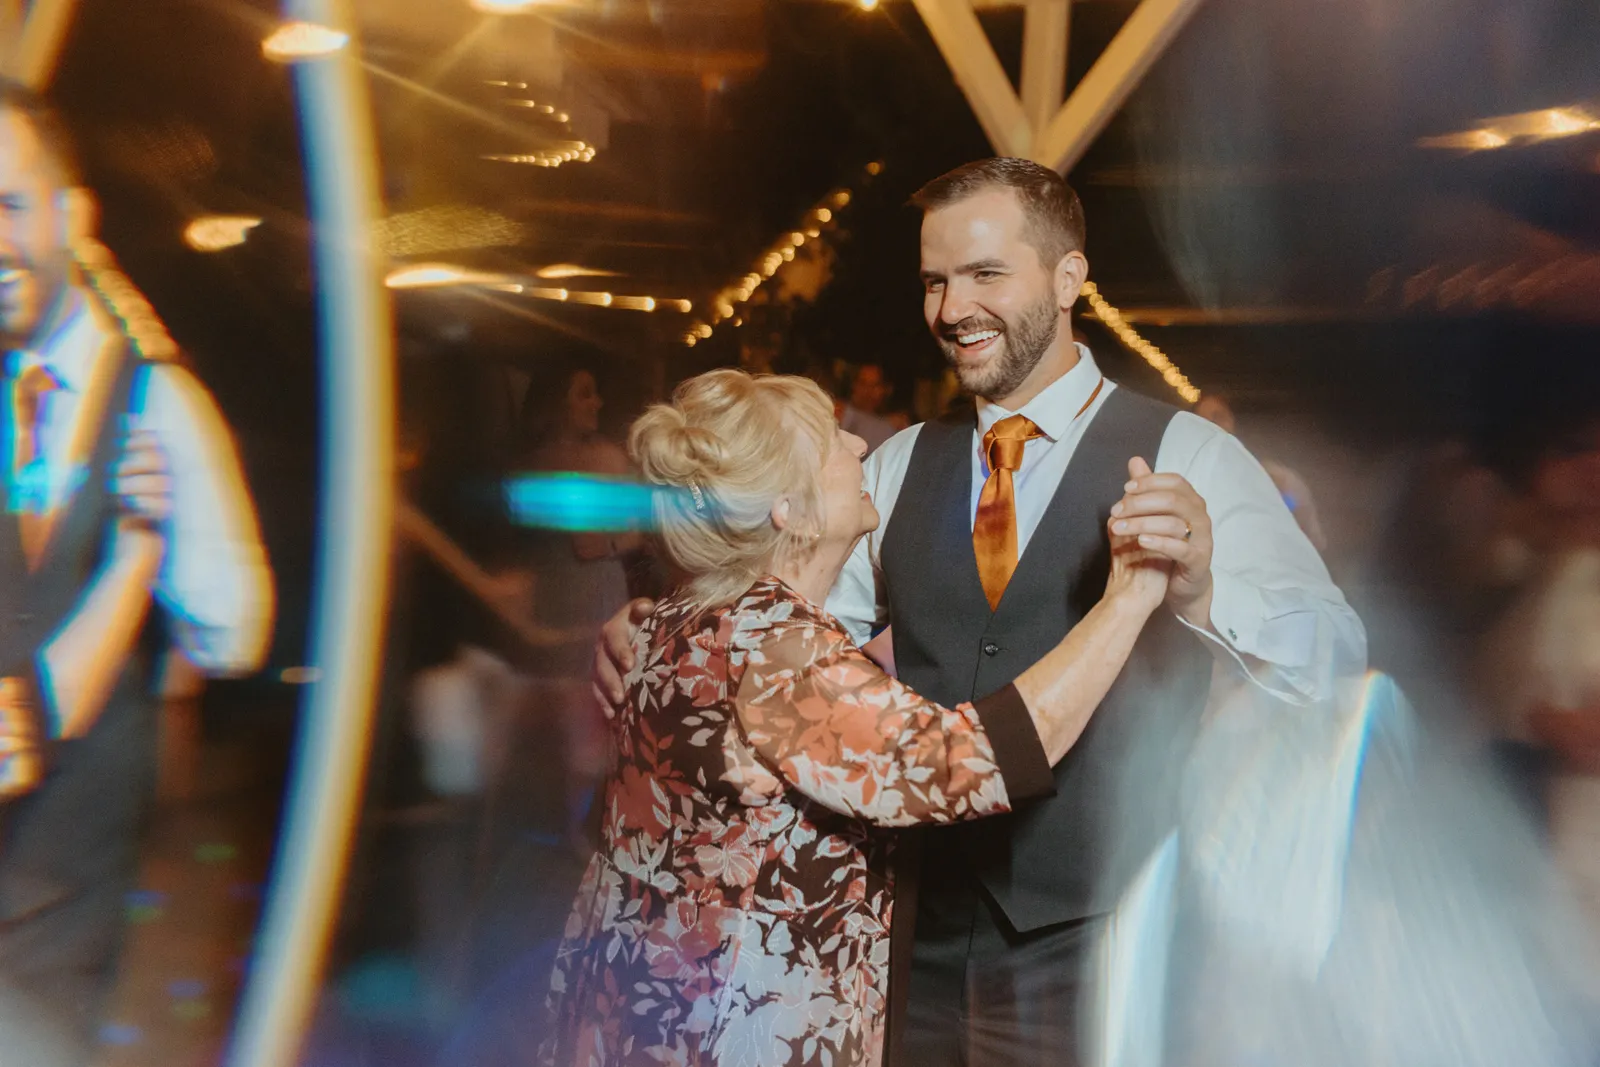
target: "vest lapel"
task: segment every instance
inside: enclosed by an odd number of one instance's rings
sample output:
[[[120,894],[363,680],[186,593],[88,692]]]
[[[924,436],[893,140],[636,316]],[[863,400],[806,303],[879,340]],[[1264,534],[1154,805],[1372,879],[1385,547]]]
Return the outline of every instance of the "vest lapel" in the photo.
[[[971,478],[973,420],[961,418],[924,424],[923,434],[933,428],[938,435],[931,443],[929,461],[933,465],[934,484],[940,487],[929,563],[936,568],[947,568],[958,599],[953,607],[963,613],[977,611],[986,616],[991,613],[978,572],[973,536]]]
[[[55,500],[42,518],[44,533],[40,554],[33,571],[42,570],[54,555],[66,520],[79,500],[84,479],[91,473],[99,444],[106,433],[116,433],[116,427],[108,424],[108,413],[118,392],[127,355],[127,345],[120,330],[96,300],[90,300],[88,307],[99,329],[101,339],[91,360],[59,470],[70,479],[67,490]],[[12,433],[7,439],[15,441]]]

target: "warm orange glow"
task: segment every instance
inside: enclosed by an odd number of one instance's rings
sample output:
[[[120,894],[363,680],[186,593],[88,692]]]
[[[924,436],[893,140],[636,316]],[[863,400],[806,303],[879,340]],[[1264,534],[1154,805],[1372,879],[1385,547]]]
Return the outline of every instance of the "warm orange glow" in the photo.
[[[471,0],[471,6],[476,10],[491,14],[514,14],[527,12],[540,4],[542,0]]]
[[[829,222],[832,218],[832,211],[826,207],[822,207],[817,210],[815,214],[818,221],[824,223]]]
[[[284,24],[263,41],[262,52],[269,60],[286,63],[323,57],[340,51],[349,44],[349,34],[325,26],[308,22],[296,21]]]

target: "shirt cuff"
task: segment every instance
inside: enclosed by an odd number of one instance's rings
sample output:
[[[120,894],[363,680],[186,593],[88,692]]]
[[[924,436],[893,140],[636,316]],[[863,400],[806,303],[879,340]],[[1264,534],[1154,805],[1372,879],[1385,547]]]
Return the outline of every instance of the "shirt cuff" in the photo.
[[[1259,637],[1265,613],[1264,603],[1259,591],[1251,585],[1224,572],[1214,569],[1212,577],[1213,588],[1210,621],[1217,635],[1227,642],[1232,649],[1242,654],[1259,655]]]
[[[1014,685],[1008,684],[995,693],[974,702],[973,707],[988,738],[1011,805],[1019,801],[1056,795],[1056,785],[1052,769],[1028,708]]]

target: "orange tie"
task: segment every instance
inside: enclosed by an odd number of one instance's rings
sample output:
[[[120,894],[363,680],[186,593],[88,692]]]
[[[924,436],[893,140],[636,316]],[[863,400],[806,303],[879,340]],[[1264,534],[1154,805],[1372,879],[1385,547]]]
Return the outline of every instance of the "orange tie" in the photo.
[[[991,609],[996,609],[1018,563],[1018,550],[1013,473],[1021,467],[1026,441],[1042,436],[1042,431],[1024,415],[1012,415],[996,423],[985,435],[982,442],[991,472],[981,491],[973,531],[974,544],[980,580]]]
[[[16,431],[12,482],[13,506],[18,508],[22,544],[31,570],[38,566],[47,534],[47,484],[41,469],[31,469],[41,457],[38,420],[44,398],[59,385],[46,367],[35,364],[24,369],[13,383],[13,414]]]

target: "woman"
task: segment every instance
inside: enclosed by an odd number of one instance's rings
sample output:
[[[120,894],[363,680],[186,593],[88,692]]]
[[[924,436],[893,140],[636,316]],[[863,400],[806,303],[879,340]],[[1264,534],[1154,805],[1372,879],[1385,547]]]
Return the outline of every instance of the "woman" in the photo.
[[[1166,571],[1129,545],[1117,544],[1106,597],[1059,646],[1005,690],[974,704],[945,708],[920,698],[868,660],[820,605],[856,541],[879,522],[871,500],[861,491],[863,442],[837,428],[830,398],[809,380],[717,370],[691,380],[635,423],[629,445],[646,479],[674,490],[658,496],[657,513],[666,552],[683,574],[680,592],[660,603],[640,630],[628,698],[612,727],[620,756],[605,789],[603,843],[580,888],[553,976],[551,1031],[541,1060],[562,1067],[634,1064],[820,1065],[873,1067],[881,1056],[892,902],[884,827],[945,822],[1007,812],[1017,800],[1051,791],[1050,764],[1066,754],[1117,674],[1145,621],[1166,594]]]
[[[539,623],[552,629],[585,635],[575,641],[537,654],[532,664],[539,700],[559,718],[565,745],[567,836],[585,859],[591,849],[581,830],[597,785],[606,771],[608,756],[604,719],[587,685],[588,657],[599,626],[629,598],[624,558],[642,544],[638,533],[577,532],[572,534],[540,533],[533,540],[532,614]],[[556,374],[548,387],[531,391],[524,423],[531,446],[526,465],[541,472],[574,472],[618,476],[631,473],[623,449],[599,433],[599,413],[604,403],[592,372],[572,365]]]

